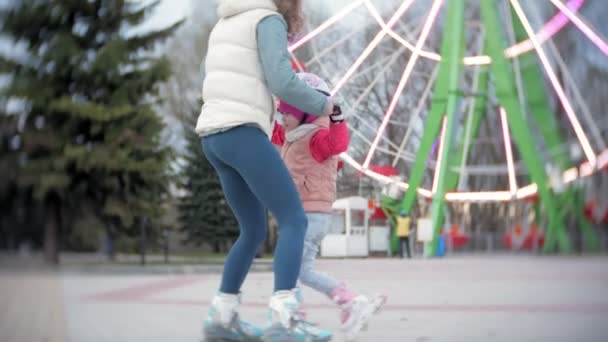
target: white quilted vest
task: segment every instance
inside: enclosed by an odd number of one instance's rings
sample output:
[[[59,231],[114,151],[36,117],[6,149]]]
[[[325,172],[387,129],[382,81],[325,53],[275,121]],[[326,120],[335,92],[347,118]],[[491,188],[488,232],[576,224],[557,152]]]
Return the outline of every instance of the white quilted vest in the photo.
[[[229,128],[245,124],[257,125],[269,135],[273,132],[271,122],[274,111],[274,101],[266,83],[258,53],[257,40],[257,25],[263,19],[271,15],[277,15],[277,9],[273,0],[221,0],[218,11],[220,19],[212,31],[209,39],[208,52],[205,62],[205,68],[206,76],[203,85],[202,94],[204,103],[196,125],[196,132],[200,135],[204,135],[222,131]]]

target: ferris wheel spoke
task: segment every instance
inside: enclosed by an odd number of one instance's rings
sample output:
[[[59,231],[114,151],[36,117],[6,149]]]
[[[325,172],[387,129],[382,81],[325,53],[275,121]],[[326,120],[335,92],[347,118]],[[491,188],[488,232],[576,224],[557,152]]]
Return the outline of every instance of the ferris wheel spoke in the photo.
[[[421,48],[419,49],[417,48],[407,40],[403,38],[400,34],[396,32],[390,27],[387,24],[382,18],[374,5],[368,0],[366,2],[366,6],[369,12],[376,21],[382,28],[386,30],[388,35],[405,47],[411,52],[416,52],[420,54],[420,56],[439,62],[441,60],[441,56],[436,53],[431,51],[427,51]]]
[[[383,27],[380,32],[377,33],[373,40],[369,43],[365,49],[339,81],[336,84],[334,88],[331,93],[334,95],[342,88],[351,77],[354,73],[373,51],[376,47],[387,34],[387,30]],[[397,10],[390,19],[387,25],[390,29],[394,26],[415,0],[404,0],[400,7]]]
[[[587,136],[584,131],[570,102],[566,95],[564,90],[559,81],[548,58],[538,40],[527,17],[524,12],[518,0],[510,0],[514,10],[519,18],[533,45],[549,79],[565,111],[574,130],[583,149],[587,159],[594,168],[596,164],[596,156]]]
[[[476,113],[476,108],[480,99],[472,98],[468,107],[465,132],[462,149],[462,155],[460,161],[460,172],[457,189],[463,189],[468,182],[469,170],[466,164],[469,157],[469,153],[472,143],[471,141],[473,133],[473,124]],[[482,74],[482,66],[477,66],[474,71],[473,80],[471,91],[476,95],[479,91],[481,82],[483,89],[487,89],[487,77]],[[481,31],[478,36],[478,52],[482,53],[485,45],[485,35],[483,31]],[[475,129],[477,135],[478,128],[477,126]]]
[[[363,164],[364,168],[368,168],[375,150],[398,103],[399,98],[405,87],[420,55],[418,52],[413,52],[404,70],[403,74],[382,122],[379,128],[373,143]],[[423,27],[416,45],[417,50],[421,49],[424,46],[436,19],[444,0],[434,0],[432,7]]]
[[[574,25],[594,44],[608,57],[608,45],[603,37],[600,36],[600,34],[593,30],[583,19],[578,16],[569,8],[563,3],[559,0],[549,0],[552,4],[560,10],[563,14],[567,16]]]
[[[321,58],[322,58],[329,53],[335,50],[339,46],[352,39],[353,35],[360,34],[362,30],[358,29],[359,30],[354,30],[340,39],[334,42],[333,44],[317,53],[315,53],[313,57],[304,64],[311,66],[314,63],[322,63]],[[314,42],[313,45],[317,45]]]
[[[518,188],[515,171],[510,133],[508,124],[507,115],[506,111],[504,107],[500,107],[500,119],[502,128],[505,153],[507,163],[510,192],[514,195],[516,194]]]
[[[419,119],[426,105],[427,100],[432,92],[432,87],[437,77],[439,68],[438,65],[436,65],[433,72],[421,97],[417,107],[411,115],[407,130],[399,146],[398,153],[399,154],[403,153],[406,145],[409,140],[414,128],[414,120]],[[400,159],[396,156],[393,160],[392,166],[395,167]]]
[[[442,155],[444,148],[446,129],[447,122],[447,118],[445,115],[442,120],[442,124],[441,128],[440,137],[437,155],[437,160],[436,164],[437,166],[434,172],[432,188],[432,193],[435,194],[439,181],[441,166],[441,161]]]
[[[371,0],[359,0],[351,3],[291,47],[290,53],[356,10],[358,14],[366,15],[360,8],[363,4],[367,9],[367,16],[376,21],[380,28],[372,40],[356,58],[353,62],[344,55],[337,59],[331,59],[335,63],[345,63],[349,67],[345,74],[334,78],[332,96],[350,84],[344,95],[343,107],[350,111],[357,124],[350,127],[352,134],[357,140],[357,146],[340,156],[344,161],[371,178],[382,183],[394,183],[407,190],[407,183],[380,175],[368,167],[375,153],[387,156],[395,164],[400,160],[412,162],[415,156],[407,148],[412,142],[411,135],[415,133],[416,114],[424,110],[425,100],[432,91],[435,71],[427,71],[424,78],[430,78],[424,86],[416,89],[415,102],[407,104],[413,109],[406,129],[399,130],[406,135],[395,139],[385,134],[390,123],[391,127],[401,126],[402,122],[392,118],[408,83],[417,73],[417,61],[421,58],[438,61],[442,59],[438,53],[424,48],[425,40],[434,24],[433,7],[442,5],[444,0],[435,0],[428,16],[418,21],[403,22],[399,20],[412,6],[415,0],[399,0],[399,7],[386,22]],[[563,69],[564,64],[550,38],[570,22],[576,25],[605,55],[608,48],[605,38],[595,32],[578,12],[585,0],[549,0],[559,11],[537,31],[532,30],[527,12],[522,9],[519,0],[509,1],[523,25],[527,36],[520,42],[515,41],[512,30],[509,47],[504,51],[509,58],[514,58],[529,51],[535,51],[576,135],[576,139],[583,149],[587,161],[563,172],[560,176],[566,184],[588,176],[603,167],[608,167],[608,152],[603,144],[597,143],[597,133],[581,95],[569,74],[564,74],[563,82],[558,78],[556,70],[549,62],[554,54],[559,67]],[[515,198],[523,199],[536,194],[539,190],[535,183],[518,188],[517,175],[521,170],[520,162],[515,162],[506,111],[500,107],[501,135],[503,146],[495,145],[499,150],[504,149],[506,165],[488,165],[489,160],[477,167],[466,165],[466,150],[459,166],[447,166],[453,171],[476,175],[504,176],[507,170],[509,189],[500,191],[448,192],[445,197],[447,201],[509,201]],[[382,118],[371,117],[357,110],[369,98],[380,82],[388,82],[390,68],[405,51],[411,52],[410,57]],[[307,63],[327,76],[336,76],[336,72],[328,67],[329,56],[362,30],[354,29],[332,41],[324,40],[323,49],[313,40],[313,56]],[[482,51],[475,51],[476,55],[464,57],[464,64],[470,66],[484,65],[493,62],[489,56],[481,55]],[[396,42],[398,49],[385,52],[381,42],[387,36]],[[437,187],[436,174],[431,189],[418,188],[419,195],[430,198]],[[432,174],[438,170],[440,159],[428,162],[428,171]],[[383,102],[370,101],[368,111],[383,110],[378,104]],[[445,145],[442,128],[439,149],[443,149]],[[366,157],[362,163],[355,160],[352,155]],[[518,95],[524,102],[526,93],[519,89]],[[373,53],[381,56],[372,60]],[[594,147],[603,152],[595,154]],[[545,47],[545,42],[549,43],[549,52]],[[418,34],[413,28],[422,28]],[[592,146],[588,138],[594,138]],[[582,128],[589,126],[589,132]]]
[[[575,81],[562,56],[560,55],[554,42],[550,42],[548,45],[551,54],[559,67],[564,80],[565,85],[570,87],[566,89],[569,90],[574,102],[578,107],[584,121],[589,129],[589,132],[597,147],[601,149],[606,149],[607,147],[606,143],[603,138],[600,128],[596,123],[587,104],[583,98],[579,87]]]
[[[374,79],[369,83],[367,87],[358,97],[353,104],[345,103],[345,105],[348,109],[350,113],[358,119],[360,123],[361,123],[372,131],[376,128],[370,124],[368,120],[359,115],[356,110],[372,91],[377,83],[384,77],[386,72],[390,69],[397,60],[400,55],[405,51],[405,47],[401,47],[391,58],[384,66],[380,71],[378,71]],[[397,150],[397,146],[390,140],[385,138],[385,140],[391,147],[392,145]],[[370,142],[368,143],[371,147],[372,142],[373,141],[365,140]]]
[[[300,39],[289,48],[290,51],[293,52],[312,39],[329,27],[333,25],[342,19],[362,5],[366,0],[358,0],[347,6],[330,18],[323,23],[318,27]]]

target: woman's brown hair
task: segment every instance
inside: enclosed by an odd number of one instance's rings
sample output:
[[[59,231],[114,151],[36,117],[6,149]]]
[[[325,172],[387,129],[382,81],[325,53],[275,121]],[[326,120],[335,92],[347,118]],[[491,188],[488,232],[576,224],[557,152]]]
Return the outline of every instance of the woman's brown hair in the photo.
[[[302,12],[302,0],[274,0],[277,6],[279,13],[283,15],[288,25],[288,32],[290,37],[293,38],[302,31],[304,23]]]

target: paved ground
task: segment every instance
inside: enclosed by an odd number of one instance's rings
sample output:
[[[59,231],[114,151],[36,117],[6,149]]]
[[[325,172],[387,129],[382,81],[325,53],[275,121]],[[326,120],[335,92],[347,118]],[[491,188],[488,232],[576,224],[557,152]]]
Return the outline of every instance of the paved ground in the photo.
[[[385,310],[373,321],[369,331],[360,337],[359,341],[450,341],[568,341],[608,341],[608,258],[565,258],[483,257],[457,258],[435,260],[326,260],[319,263],[321,269],[347,280],[356,288],[365,292],[385,291],[390,297]],[[69,273],[36,275],[0,272],[1,341],[144,342],[182,342],[201,341],[200,329],[209,301],[219,282],[218,274],[188,275],[101,275]],[[243,316],[262,324],[272,279],[271,273],[257,273],[250,276],[244,289]],[[337,309],[326,299],[307,290],[306,297],[310,317],[325,327],[334,329],[338,327]]]
[[[69,341],[66,329],[62,280],[59,275],[51,272],[23,273],[10,273],[0,272],[0,341],[7,342],[15,342],[19,341],[28,342],[64,342]]]

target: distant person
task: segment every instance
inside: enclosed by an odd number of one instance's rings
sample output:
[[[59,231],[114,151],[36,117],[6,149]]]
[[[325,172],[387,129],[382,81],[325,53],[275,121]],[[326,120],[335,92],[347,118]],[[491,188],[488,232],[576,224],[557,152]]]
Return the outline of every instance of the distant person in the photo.
[[[398,238],[399,242],[399,250],[401,258],[405,258],[407,252],[407,257],[411,259],[410,242],[410,236],[411,232],[410,227],[411,222],[410,221],[410,217],[402,215],[398,215],[397,219],[396,234]]]

